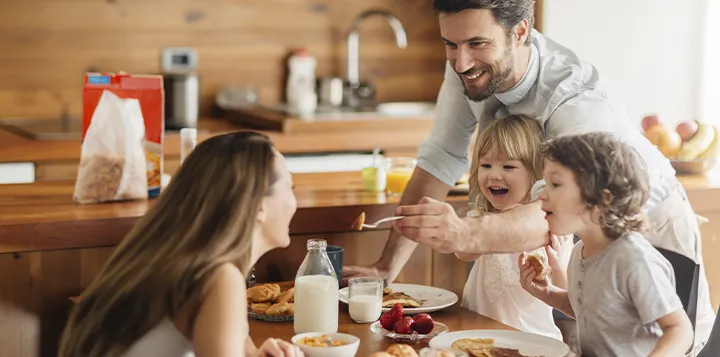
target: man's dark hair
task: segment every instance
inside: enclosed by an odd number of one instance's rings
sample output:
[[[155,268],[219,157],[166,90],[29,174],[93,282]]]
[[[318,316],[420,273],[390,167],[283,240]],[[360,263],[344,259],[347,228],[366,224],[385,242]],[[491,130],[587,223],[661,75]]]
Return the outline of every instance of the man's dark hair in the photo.
[[[534,24],[534,0],[430,0],[436,14],[442,13],[447,14],[452,14],[471,9],[487,9],[491,11],[496,21],[505,29],[508,35],[513,27],[524,19],[527,19],[529,28],[532,29]],[[526,45],[530,45],[530,35],[525,40]]]

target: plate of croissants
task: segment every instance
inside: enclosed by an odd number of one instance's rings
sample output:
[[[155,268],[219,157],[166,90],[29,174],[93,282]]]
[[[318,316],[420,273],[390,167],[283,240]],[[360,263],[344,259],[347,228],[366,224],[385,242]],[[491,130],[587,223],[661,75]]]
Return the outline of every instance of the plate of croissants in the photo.
[[[260,320],[269,321],[292,321],[294,316],[294,287],[290,287],[283,289],[278,283],[269,283],[265,284],[259,284],[247,289],[248,309],[248,313],[249,317]]]

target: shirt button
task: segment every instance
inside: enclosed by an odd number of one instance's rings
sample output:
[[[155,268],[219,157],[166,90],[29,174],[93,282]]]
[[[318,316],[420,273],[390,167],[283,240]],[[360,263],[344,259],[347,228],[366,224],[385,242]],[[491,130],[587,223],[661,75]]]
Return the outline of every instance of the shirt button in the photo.
[[[578,298],[578,304],[582,305],[582,299],[580,298]]]
[[[585,271],[585,266],[584,265],[580,265],[580,269],[582,273],[583,272]]]
[[[582,282],[580,281],[579,280],[577,284],[578,288],[581,288],[582,286]]]

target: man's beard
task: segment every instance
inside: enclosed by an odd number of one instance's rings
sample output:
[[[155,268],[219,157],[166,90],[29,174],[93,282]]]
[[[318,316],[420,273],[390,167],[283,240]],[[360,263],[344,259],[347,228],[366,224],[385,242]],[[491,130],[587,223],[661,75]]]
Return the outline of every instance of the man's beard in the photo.
[[[499,88],[503,87],[512,73],[514,66],[514,59],[509,45],[505,50],[502,58],[494,63],[488,70],[488,74],[491,76],[486,86],[483,87],[469,88],[464,84],[465,94],[470,100],[478,102],[485,100],[496,92]],[[458,74],[463,81],[462,76],[467,74],[471,74],[479,70],[474,67],[467,71]]]

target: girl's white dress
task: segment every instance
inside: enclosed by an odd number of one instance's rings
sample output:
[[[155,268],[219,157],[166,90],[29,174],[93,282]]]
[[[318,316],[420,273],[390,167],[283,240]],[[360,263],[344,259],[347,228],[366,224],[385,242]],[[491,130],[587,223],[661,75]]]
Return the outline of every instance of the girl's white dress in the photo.
[[[461,305],[468,309],[522,331],[554,338],[562,341],[562,334],[554,322],[552,308],[523,289],[520,283],[518,260],[519,253],[510,253],[506,254],[485,254],[475,261],[465,286]],[[479,215],[474,211],[470,211],[468,215]],[[544,248],[540,248],[542,254],[545,255]]]

